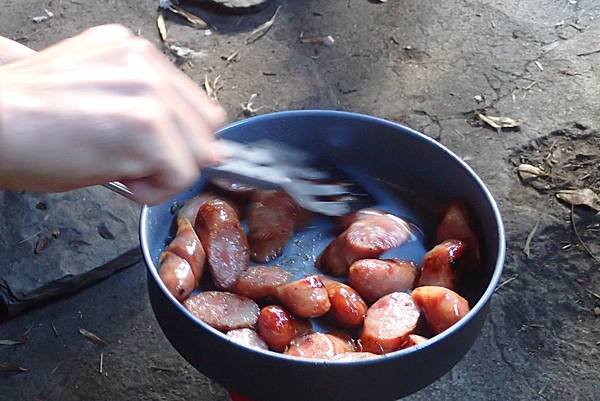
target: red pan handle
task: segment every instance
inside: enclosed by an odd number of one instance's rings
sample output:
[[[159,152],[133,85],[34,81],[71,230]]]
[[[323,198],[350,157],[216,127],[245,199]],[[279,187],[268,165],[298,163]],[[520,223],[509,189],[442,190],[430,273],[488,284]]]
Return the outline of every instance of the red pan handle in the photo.
[[[231,399],[231,401],[254,401],[249,398],[239,395],[228,390],[229,396]]]

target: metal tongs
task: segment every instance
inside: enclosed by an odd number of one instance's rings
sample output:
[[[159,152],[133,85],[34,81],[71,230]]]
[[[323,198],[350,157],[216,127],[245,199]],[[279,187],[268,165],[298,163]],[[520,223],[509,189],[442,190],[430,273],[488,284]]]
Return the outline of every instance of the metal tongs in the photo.
[[[322,181],[331,181],[332,177],[324,170],[311,167],[314,159],[305,153],[280,143],[264,140],[248,144],[225,140],[219,140],[227,156],[223,163],[203,169],[203,176],[210,178],[225,178],[263,189],[281,189],[288,193],[301,207],[316,213],[331,216],[340,216],[351,212],[352,186],[341,183],[330,184]],[[122,195],[132,199],[132,194],[126,186],[118,182],[110,182],[104,186]]]

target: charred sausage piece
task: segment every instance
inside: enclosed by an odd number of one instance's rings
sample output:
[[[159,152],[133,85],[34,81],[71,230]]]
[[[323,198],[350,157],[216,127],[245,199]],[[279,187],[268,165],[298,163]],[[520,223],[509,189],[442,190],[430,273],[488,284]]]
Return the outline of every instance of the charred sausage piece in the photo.
[[[459,201],[454,201],[448,208],[437,229],[436,237],[438,244],[451,239],[463,241],[466,246],[466,256],[468,263],[468,269],[475,270],[479,268],[480,260],[480,243],[476,235],[471,215],[465,204]]]
[[[367,306],[365,302],[357,292],[349,286],[339,282],[320,276],[320,278],[326,288],[331,306],[328,315],[334,321],[341,327],[358,327],[362,325],[367,311]]]
[[[267,343],[268,347],[274,351],[283,352],[293,339],[310,331],[311,327],[310,322],[302,319],[298,319],[294,317],[283,308],[276,305],[270,305],[261,309],[258,319],[258,331],[262,339]]]
[[[335,276],[341,276],[346,275],[351,264],[358,260],[363,259],[377,258],[385,251],[396,248],[412,238],[411,227],[407,222],[393,215],[387,214],[383,215],[373,215],[361,218],[354,222],[339,236],[330,243],[317,260],[317,266],[324,271]]]
[[[401,292],[397,292],[387,295],[381,298],[370,307],[367,313],[360,339],[362,350],[377,354],[382,354],[392,352],[401,348],[407,340],[408,336],[415,328],[417,324],[419,316],[419,312],[409,294]]]
[[[423,263],[421,274],[418,282],[418,286],[439,286],[455,290],[457,278],[456,269],[463,256],[466,247],[462,241],[454,240],[446,240],[426,253]]]
[[[427,341],[429,339],[428,338],[418,335],[414,334],[410,334],[406,342],[403,346],[403,348],[408,348],[414,346],[419,345]]]
[[[380,357],[380,355],[375,354],[367,352],[346,352],[348,353],[343,353],[335,355],[332,359],[332,360],[341,361],[348,361],[359,360],[370,359]]]
[[[284,354],[306,358],[319,359],[330,359],[334,357],[336,349],[330,337],[322,333],[313,333],[294,338],[289,345]]]
[[[190,222],[185,218],[179,217],[177,221],[177,232],[175,237],[167,247],[166,250],[171,252],[186,260],[189,264],[195,277],[195,287],[198,286],[202,277],[206,260],[206,255],[202,245]]]
[[[325,315],[329,310],[331,306],[326,288],[318,277],[313,275],[284,285],[277,288],[277,298],[290,312],[296,316],[304,318],[313,318]]]
[[[365,259],[354,262],[350,267],[348,277],[348,285],[354,289],[369,303],[373,302],[388,294],[395,292],[406,292],[414,288],[418,273],[418,268],[413,262],[407,261],[388,259],[384,260],[374,259]]]
[[[436,334],[441,333],[453,325],[469,312],[469,308],[468,301],[453,291],[443,287],[429,286],[415,288],[412,293],[412,297],[415,303],[423,313],[431,330]]]
[[[233,287],[233,292],[252,299],[257,300],[276,295],[276,288],[288,282],[291,278],[291,274],[282,268],[277,266],[255,266],[249,268],[241,273],[236,283]]]
[[[237,343],[248,347],[269,350],[267,345],[254,330],[248,328],[244,328],[240,329],[232,330],[227,332],[227,336],[233,341]]]
[[[195,229],[207,255],[208,266],[215,284],[220,289],[230,289],[238,279],[241,273],[247,268],[249,260],[248,242],[237,215],[233,208],[227,202],[217,199],[212,199],[202,204],[199,208],[195,224]]]
[[[342,332],[330,332],[326,334],[331,341],[334,347],[334,353],[337,354],[352,352],[356,352],[356,346],[353,338],[347,334]]]
[[[300,227],[306,220],[306,212],[289,195],[281,191],[260,191],[254,196],[249,215],[249,233],[248,237],[251,253],[251,258],[257,262],[262,263],[268,262],[281,255],[287,243],[293,235],[295,229]]]
[[[196,317],[218,330],[225,332],[232,330],[244,328],[251,328],[256,324],[259,313],[259,306],[251,299],[227,292],[210,291],[206,291],[188,298],[183,305]]]
[[[161,254],[159,262],[159,276],[171,294],[180,302],[186,299],[196,286],[195,278],[192,269],[187,261],[174,253],[166,251]]]

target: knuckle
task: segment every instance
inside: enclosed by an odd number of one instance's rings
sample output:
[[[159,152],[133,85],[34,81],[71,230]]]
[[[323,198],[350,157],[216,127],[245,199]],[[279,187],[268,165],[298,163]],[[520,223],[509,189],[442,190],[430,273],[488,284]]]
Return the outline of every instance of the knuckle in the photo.
[[[102,25],[87,29],[84,33],[87,37],[104,41],[116,40],[133,36],[133,33],[127,28],[121,25],[117,24],[109,24],[105,25]]]

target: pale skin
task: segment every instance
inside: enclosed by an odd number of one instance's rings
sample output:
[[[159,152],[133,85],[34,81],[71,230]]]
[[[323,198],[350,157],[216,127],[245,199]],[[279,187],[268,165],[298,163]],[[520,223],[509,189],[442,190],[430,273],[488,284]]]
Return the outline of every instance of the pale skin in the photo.
[[[107,25],[93,28],[39,52],[0,37],[0,189],[45,192],[60,192],[117,180],[126,184],[140,203],[156,204],[185,189],[196,180],[202,168],[219,161],[221,155],[213,134],[225,121],[225,111],[211,100],[196,84],[167,60],[157,48],[119,25]]]

